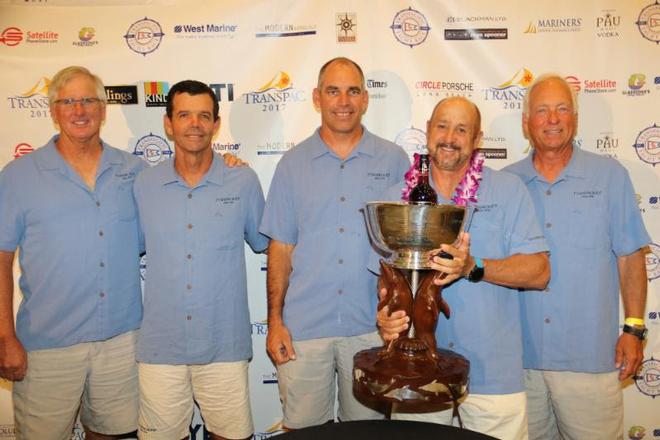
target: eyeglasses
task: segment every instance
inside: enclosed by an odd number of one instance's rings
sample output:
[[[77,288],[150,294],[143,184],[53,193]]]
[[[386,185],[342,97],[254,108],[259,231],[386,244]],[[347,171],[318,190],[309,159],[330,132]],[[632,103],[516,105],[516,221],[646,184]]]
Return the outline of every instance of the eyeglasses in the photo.
[[[78,99],[70,98],[66,98],[53,101],[56,104],[62,105],[68,108],[71,108],[75,106],[75,104],[80,103],[84,107],[85,107],[97,104],[101,102],[100,98],[92,97],[86,97]]]

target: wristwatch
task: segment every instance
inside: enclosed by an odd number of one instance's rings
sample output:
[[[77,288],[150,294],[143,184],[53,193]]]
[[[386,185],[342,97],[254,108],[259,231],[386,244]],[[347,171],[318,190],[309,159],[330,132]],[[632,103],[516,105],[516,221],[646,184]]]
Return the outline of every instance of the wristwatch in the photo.
[[[467,276],[467,280],[474,283],[478,282],[482,280],[484,276],[484,268],[483,261],[478,257],[473,257],[474,261],[475,261],[475,265],[472,269]]]
[[[623,332],[626,333],[630,334],[637,337],[638,338],[642,341],[646,339],[647,334],[648,330],[646,327],[637,327],[628,325],[624,325],[623,328]]]

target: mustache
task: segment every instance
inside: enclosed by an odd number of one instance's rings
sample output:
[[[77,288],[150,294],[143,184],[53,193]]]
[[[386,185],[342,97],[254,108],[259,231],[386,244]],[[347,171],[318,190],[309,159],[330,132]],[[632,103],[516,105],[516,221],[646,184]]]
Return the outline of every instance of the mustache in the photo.
[[[460,150],[460,146],[455,143],[441,142],[439,142],[435,144],[436,151],[441,148],[450,148],[454,150]]]

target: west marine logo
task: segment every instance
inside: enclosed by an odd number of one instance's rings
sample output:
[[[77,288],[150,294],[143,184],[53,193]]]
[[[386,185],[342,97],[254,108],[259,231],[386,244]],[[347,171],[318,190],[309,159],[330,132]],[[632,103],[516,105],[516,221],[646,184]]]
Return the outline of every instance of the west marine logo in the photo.
[[[15,96],[11,96],[7,98],[8,104],[10,110],[23,110],[29,112],[31,118],[45,118],[50,117],[48,98],[47,97],[50,81],[47,77],[43,77],[37,81],[34,86],[22,94]]]
[[[259,105],[262,111],[266,112],[281,111],[285,109],[288,103],[305,102],[305,92],[299,89],[294,88],[290,77],[285,71],[280,71],[269,81],[255,91],[243,94],[245,100],[245,104],[252,105]]]
[[[239,25],[231,24],[199,24],[195,25],[189,24],[178,24],[173,27],[174,36],[178,38],[233,38]]]
[[[532,83],[534,77],[531,71],[523,67],[516,72],[511,79],[495,87],[484,89],[484,97],[486,101],[498,101],[503,102],[503,108],[511,110],[520,110],[522,107],[522,101],[526,92],[527,87]]]

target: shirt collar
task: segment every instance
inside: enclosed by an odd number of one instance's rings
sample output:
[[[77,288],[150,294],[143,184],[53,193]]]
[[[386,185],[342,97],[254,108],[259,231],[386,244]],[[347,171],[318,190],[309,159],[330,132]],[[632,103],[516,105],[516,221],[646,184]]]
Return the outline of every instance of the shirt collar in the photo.
[[[584,159],[584,152],[579,148],[574,146],[571,157],[568,164],[564,168],[557,179],[557,181],[567,178],[584,178],[586,174],[586,171]],[[534,148],[533,147],[528,155],[522,162],[522,166],[520,170],[525,183],[529,183],[531,180],[541,177],[533,165]]]
[[[358,155],[374,156],[376,152],[375,142],[373,140],[373,135],[362,125],[363,133],[358,143],[349,156],[344,160],[347,160]],[[313,160],[326,154],[334,154],[320,136],[320,128],[318,128],[313,135],[315,142],[312,143],[312,150],[311,152]]]
[[[207,173],[198,183],[196,187],[205,185],[207,183],[222,185],[226,171],[226,167],[222,158],[218,154],[214,153],[211,165]],[[165,185],[173,183],[179,183],[187,185],[174,168],[174,158],[173,158],[159,165],[158,165],[160,173],[159,176],[161,185]]]
[[[35,155],[36,161],[36,165],[39,169],[46,170],[59,170],[66,172],[69,168],[61,155],[57,149],[55,144],[59,138],[59,134],[55,134],[42,149],[43,153],[38,156]],[[124,160],[120,151],[112,148],[101,139],[103,149],[97,174],[100,175],[104,170],[112,165],[121,164]]]

